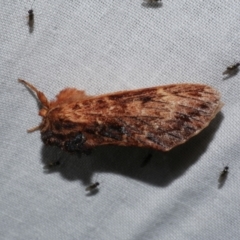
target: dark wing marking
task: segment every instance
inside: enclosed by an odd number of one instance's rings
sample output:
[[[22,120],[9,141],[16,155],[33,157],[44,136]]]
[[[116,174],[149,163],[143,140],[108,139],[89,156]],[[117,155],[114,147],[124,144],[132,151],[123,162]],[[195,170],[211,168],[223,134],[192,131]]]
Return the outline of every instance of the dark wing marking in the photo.
[[[183,143],[206,127],[215,116],[222,106],[219,93],[211,87],[205,85],[191,84],[178,84],[116,93],[89,98],[81,102],[73,103],[72,109],[74,109],[74,119],[68,119],[71,123],[76,119],[82,123],[80,131],[82,131],[86,137],[86,144],[90,146],[104,145],[108,144],[149,147],[158,150],[167,151],[176,146]]]

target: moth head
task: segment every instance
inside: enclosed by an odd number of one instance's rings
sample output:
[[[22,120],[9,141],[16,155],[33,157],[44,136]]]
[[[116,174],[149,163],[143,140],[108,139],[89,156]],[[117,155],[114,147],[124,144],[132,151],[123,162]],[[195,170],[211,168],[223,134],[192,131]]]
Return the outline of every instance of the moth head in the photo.
[[[49,109],[50,104],[49,103],[48,99],[46,97],[43,92],[41,92],[31,84],[25,81],[26,80],[18,79],[20,83],[21,82],[22,83],[29,88],[34,92],[35,92],[43,108],[39,111],[39,115],[43,117],[45,117]]]

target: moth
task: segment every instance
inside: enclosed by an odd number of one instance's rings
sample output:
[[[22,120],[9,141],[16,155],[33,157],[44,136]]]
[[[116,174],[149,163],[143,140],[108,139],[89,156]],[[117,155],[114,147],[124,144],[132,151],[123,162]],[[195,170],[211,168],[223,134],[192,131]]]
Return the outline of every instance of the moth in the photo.
[[[98,182],[96,182],[88,186],[85,190],[87,191],[91,191],[96,190],[96,188],[101,184]]]
[[[238,73],[239,69],[240,63],[237,63],[233,65],[227,67],[225,71],[224,70],[223,75],[227,75],[225,74],[232,75],[236,75]]]
[[[227,166],[225,166],[219,177],[218,182],[219,183],[218,188],[220,188],[224,185],[228,175],[229,171],[229,167]]]
[[[43,118],[40,125],[29,130],[29,132],[40,130],[43,143],[47,145],[56,146],[68,152],[74,152],[87,153],[96,146],[105,145],[133,146],[149,148],[162,151],[168,151],[177,146],[184,143],[207,127],[211,121],[221,109],[222,105],[219,92],[211,87],[206,85],[196,84],[175,84],[128,91],[124,91],[97,96],[87,96],[84,91],[73,88],[67,88],[63,90],[57,95],[55,100],[49,101],[44,94],[28,82],[19,79],[20,82],[24,84],[36,94],[42,106],[38,114]]]

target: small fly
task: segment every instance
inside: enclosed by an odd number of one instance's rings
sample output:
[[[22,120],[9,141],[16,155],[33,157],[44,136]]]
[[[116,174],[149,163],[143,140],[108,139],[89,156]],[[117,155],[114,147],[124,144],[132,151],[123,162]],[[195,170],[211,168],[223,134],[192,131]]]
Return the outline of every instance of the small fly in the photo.
[[[89,191],[91,191],[89,192],[96,190],[97,188],[100,184],[99,182],[96,182],[90,185],[84,190]]]
[[[218,188],[220,188],[224,185],[228,175],[229,171],[229,167],[227,166],[225,166],[223,170],[220,174],[218,181],[219,185],[218,184]]]
[[[237,74],[239,70],[240,63],[236,63],[236,64],[228,66],[224,72],[223,71],[223,75],[228,75],[232,76]]]

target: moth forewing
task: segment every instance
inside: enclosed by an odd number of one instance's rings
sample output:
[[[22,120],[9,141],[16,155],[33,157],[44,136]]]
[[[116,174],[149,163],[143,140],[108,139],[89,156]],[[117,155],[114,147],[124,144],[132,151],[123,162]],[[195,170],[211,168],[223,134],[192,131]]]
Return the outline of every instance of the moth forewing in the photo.
[[[82,91],[71,88],[63,89],[57,96],[55,100],[49,102],[43,93],[39,91],[32,85],[23,80],[19,80],[35,92],[43,106],[39,113],[42,118],[42,122],[39,126],[43,142],[48,145],[55,145],[68,152],[78,152],[88,153],[90,149],[100,145],[111,145],[134,146],[150,148],[163,151],[168,151],[174,147],[185,142],[206,127],[219,111],[222,106],[220,99],[220,94],[210,86],[198,84],[176,84],[107,94],[94,97],[88,96]]]

